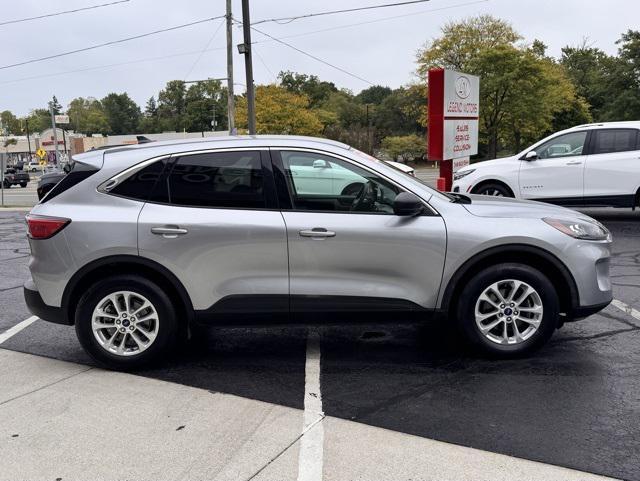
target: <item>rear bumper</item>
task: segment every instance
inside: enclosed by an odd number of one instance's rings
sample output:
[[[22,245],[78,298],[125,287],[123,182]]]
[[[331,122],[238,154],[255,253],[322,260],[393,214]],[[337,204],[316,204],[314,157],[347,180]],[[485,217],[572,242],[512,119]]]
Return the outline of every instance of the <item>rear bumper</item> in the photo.
[[[50,306],[45,303],[32,280],[28,280],[23,287],[25,301],[30,312],[41,319],[53,323],[68,325],[73,325],[69,321],[64,313],[64,310],[60,307]]]

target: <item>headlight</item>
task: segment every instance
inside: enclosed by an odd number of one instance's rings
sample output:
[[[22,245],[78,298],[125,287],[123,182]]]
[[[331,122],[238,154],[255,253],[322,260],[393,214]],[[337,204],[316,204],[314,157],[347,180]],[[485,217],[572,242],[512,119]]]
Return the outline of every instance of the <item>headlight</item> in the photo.
[[[611,240],[611,235],[608,229],[600,223],[596,221],[559,219],[557,218],[542,218],[543,221],[560,231],[568,235],[577,239],[592,240]]]
[[[454,173],[453,178],[454,181],[459,180],[475,171],[475,169],[468,169],[470,170],[460,171]]]

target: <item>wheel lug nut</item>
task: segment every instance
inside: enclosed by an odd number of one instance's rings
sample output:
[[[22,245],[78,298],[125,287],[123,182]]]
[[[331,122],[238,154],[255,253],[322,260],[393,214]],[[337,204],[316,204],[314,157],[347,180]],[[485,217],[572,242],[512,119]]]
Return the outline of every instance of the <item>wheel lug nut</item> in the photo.
[[[510,303],[510,307],[514,307],[516,305],[514,303]]]
[[[135,328],[135,326],[133,325],[132,326],[131,324],[130,329],[132,332]]]
[[[124,333],[126,330],[124,327],[122,328],[120,328],[120,332]]]
[[[499,317],[503,317],[503,313],[499,313],[498,315]]]
[[[511,317],[507,317],[507,322],[511,322],[512,320],[512,318]]]
[[[500,306],[501,309],[504,309],[505,307],[504,303],[503,305],[502,303]]]
[[[115,322],[118,326],[120,324],[120,320],[116,320]]]

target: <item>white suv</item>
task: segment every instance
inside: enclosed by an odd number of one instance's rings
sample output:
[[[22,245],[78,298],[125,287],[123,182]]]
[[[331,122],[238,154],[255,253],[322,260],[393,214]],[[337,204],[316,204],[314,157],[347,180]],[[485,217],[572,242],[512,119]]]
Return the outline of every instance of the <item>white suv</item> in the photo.
[[[477,163],[455,172],[453,188],[454,192],[502,196],[543,201],[566,206],[605,206],[634,208],[640,204],[640,121],[593,124],[583,125],[553,134],[514,156]]]

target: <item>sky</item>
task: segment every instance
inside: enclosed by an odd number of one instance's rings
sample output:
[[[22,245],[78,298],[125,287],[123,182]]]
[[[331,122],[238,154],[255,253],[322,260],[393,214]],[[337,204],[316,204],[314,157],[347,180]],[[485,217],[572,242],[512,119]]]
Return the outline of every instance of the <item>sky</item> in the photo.
[[[130,0],[110,6],[53,17],[0,26],[0,112],[7,109],[21,116],[33,109],[44,107],[54,94],[65,108],[72,99],[80,96],[100,98],[112,92],[127,92],[143,109],[147,99],[161,90],[167,81],[226,77],[225,28],[221,19],[128,42],[22,66],[6,68],[2,66],[94,45],[224,14],[226,0]],[[254,81],[258,84],[274,82],[279,71],[288,70],[315,75],[356,93],[373,83],[395,88],[415,80],[416,52],[425,42],[438,36],[443,24],[481,14],[489,14],[508,21],[529,43],[538,37],[548,46],[549,55],[558,57],[565,45],[578,45],[586,38],[591,45],[612,54],[617,51],[616,41],[625,30],[639,28],[640,1],[634,0],[436,0],[424,3],[296,20],[285,24],[266,22],[255,27],[353,75],[331,67],[253,31]],[[251,22],[332,10],[391,3],[399,0],[250,0]],[[115,0],[20,0],[0,0],[0,22],[107,3]],[[234,47],[234,72],[237,92],[243,92],[245,80],[244,59]],[[241,0],[233,0],[233,15],[242,19]],[[234,45],[242,42],[242,27],[233,27]]]

